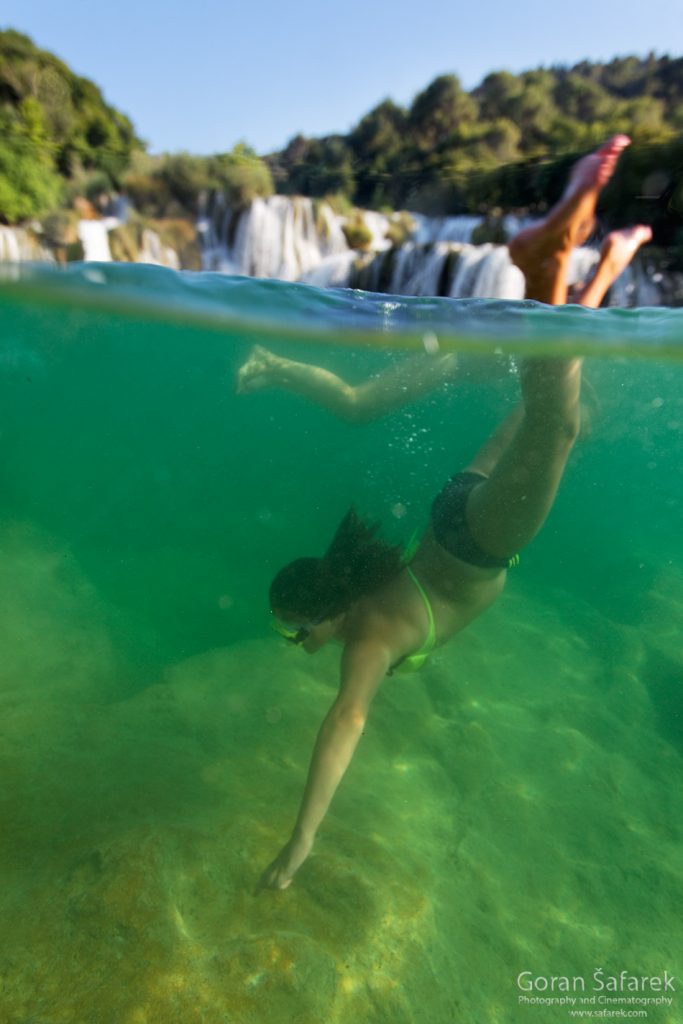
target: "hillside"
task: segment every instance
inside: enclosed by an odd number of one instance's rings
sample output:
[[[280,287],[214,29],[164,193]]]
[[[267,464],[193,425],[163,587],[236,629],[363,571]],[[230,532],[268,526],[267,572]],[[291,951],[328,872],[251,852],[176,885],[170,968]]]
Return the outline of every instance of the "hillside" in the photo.
[[[87,184],[91,188],[107,189],[116,184],[129,166],[133,150],[142,146],[129,119],[105,101],[98,87],[92,82],[75,74],[54,55],[35,46],[28,36],[10,30],[0,32],[0,218],[10,223],[35,215],[67,201]]]
[[[245,207],[254,197],[280,193],[332,198],[337,208],[411,209],[428,213],[488,213],[492,210],[541,210],[556,197],[571,161],[613,132],[625,132],[635,139],[604,199],[609,221],[616,225],[639,219],[653,224],[660,245],[682,246],[683,203],[683,58],[627,56],[602,65],[584,62],[573,67],[540,68],[515,75],[501,70],[488,75],[473,91],[464,90],[455,74],[438,76],[405,108],[387,99],[360,119],[348,134],[311,139],[295,135],[282,151],[261,157],[245,144],[228,152],[204,157],[185,153],[149,156],[128,117],[107,103],[95,83],[76,75],[54,55],[35,46],[29,38],[11,30],[0,33],[0,222],[12,224],[70,206],[78,195],[92,201],[113,190],[126,192],[141,215],[153,218],[195,219],[203,197],[220,191],[232,207]]]
[[[404,108],[387,99],[363,117],[347,135],[331,135],[313,140],[297,135],[282,151],[267,158],[281,191],[318,196],[339,191],[359,206],[397,208],[419,204],[440,210],[470,207],[477,191],[473,185],[481,174],[506,166],[587,151],[612,133],[623,132],[632,136],[640,148],[670,142],[683,132],[683,59],[650,56],[644,59],[630,56],[604,64],[582,63],[570,68],[541,68],[514,75],[505,71],[490,73],[478,87],[467,93],[455,74],[437,77]]]

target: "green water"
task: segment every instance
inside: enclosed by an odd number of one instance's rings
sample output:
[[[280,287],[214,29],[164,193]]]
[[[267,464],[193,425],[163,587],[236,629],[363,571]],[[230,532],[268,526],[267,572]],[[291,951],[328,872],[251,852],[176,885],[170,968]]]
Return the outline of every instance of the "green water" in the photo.
[[[513,1022],[566,1020],[568,1007],[521,1005],[517,974],[583,976],[586,996],[634,994],[593,992],[593,971],[656,976],[683,974],[681,783],[683,779],[682,518],[683,310],[555,311],[528,304],[412,300],[120,266],[27,273],[1,282],[0,403],[0,763],[2,770],[0,1019],[16,1024],[122,1024],[260,1022]],[[307,861],[286,893],[252,894],[260,873],[286,840],[298,807],[313,740],[335,693],[338,652],[326,649],[313,659],[283,644],[270,632],[266,590],[275,570],[295,556],[321,553],[349,503],[382,520],[387,537],[404,540],[425,523],[434,494],[469,458],[516,400],[519,383],[504,354],[591,351],[585,371],[594,391],[590,433],[575,448],[553,512],[494,607],[433,657],[421,674],[382,684],[363,739]],[[301,397],[274,390],[235,395],[234,376],[255,342],[361,382],[423,347],[425,335],[462,356],[462,375],[426,397],[368,425],[348,425]],[[674,992],[672,1005],[649,1006],[649,1019],[670,1024],[683,1020],[683,997]]]

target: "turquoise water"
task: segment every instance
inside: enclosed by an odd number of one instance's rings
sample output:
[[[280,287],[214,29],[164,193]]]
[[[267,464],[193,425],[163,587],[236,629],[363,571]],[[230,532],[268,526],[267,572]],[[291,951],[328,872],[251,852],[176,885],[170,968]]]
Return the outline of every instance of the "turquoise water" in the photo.
[[[2,864],[6,962],[0,1006],[10,1022],[268,1022],[272,1020],[402,1022],[565,1020],[567,1007],[521,1005],[517,974],[584,976],[588,997],[594,972],[674,976],[682,969],[680,784],[683,777],[682,541],[683,310],[550,310],[535,304],[399,298],[129,266],[91,266],[67,271],[29,270],[0,282],[4,329],[0,350],[0,620],[3,794]],[[275,570],[295,556],[321,553],[349,503],[382,520],[388,537],[405,540],[426,522],[432,498],[449,475],[464,464],[518,398],[518,380],[509,355],[588,352],[590,429],[574,450],[554,511],[495,607],[438,653],[420,676],[382,685],[362,744],[321,829],[314,852],[286,893],[252,894],[257,879],[292,829],[315,733],[335,693],[337,654],[327,649],[313,659],[280,643],[270,632],[266,590]],[[255,343],[359,383],[435,346],[460,354],[460,372],[433,392],[369,424],[347,424],[302,397],[273,388],[236,395],[235,376]],[[671,1005],[649,1006],[650,1019],[672,1024],[683,1019],[680,996]]]

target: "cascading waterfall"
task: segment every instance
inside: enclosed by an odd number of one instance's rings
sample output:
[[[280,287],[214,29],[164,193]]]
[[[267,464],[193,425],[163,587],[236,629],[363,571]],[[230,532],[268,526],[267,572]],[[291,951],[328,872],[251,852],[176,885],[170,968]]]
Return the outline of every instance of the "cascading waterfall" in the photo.
[[[171,248],[164,245],[156,232],[148,228],[144,228],[142,232],[142,243],[137,262],[164,266],[173,269],[180,269],[178,254]]]
[[[486,218],[473,216],[429,217],[416,213],[387,215],[374,211],[359,212],[369,237],[362,250],[351,248],[343,230],[348,218],[335,212],[329,203],[304,197],[275,196],[254,200],[246,210],[232,210],[219,194],[201,213],[197,225],[204,269],[218,272],[309,283],[319,287],[351,287],[376,292],[407,295],[522,299],[525,290],[521,273],[511,264],[506,246],[489,243],[471,244]],[[622,306],[662,305],[672,290],[664,275],[645,268],[637,259],[613,285],[608,304]],[[0,226],[0,264],[55,259],[36,231]],[[108,232],[123,222],[111,217],[98,220],[80,220],[78,231],[86,261],[111,261]],[[137,261],[179,269],[177,252],[163,245],[157,233],[145,227]],[[570,271],[570,283],[585,280],[599,254],[592,248],[575,252]],[[508,214],[495,225],[509,237],[528,222]],[[358,212],[351,221],[358,223]]]
[[[317,269],[327,258],[350,252],[342,228],[342,219],[336,216],[327,203],[314,204],[310,198],[273,196],[267,199],[256,198],[245,211],[232,211],[219,196],[214,201],[212,209],[200,216],[197,227],[202,244],[204,269],[294,281]]]
[[[274,196],[255,200],[246,210],[232,211],[220,196],[215,198],[212,207],[204,211],[198,223],[205,268],[227,273],[304,282],[320,287],[353,287],[375,292],[410,295],[518,299],[524,298],[524,277],[510,261],[507,246],[489,243],[472,244],[473,235],[486,223],[482,216],[429,217],[414,213],[389,216],[375,211],[362,211],[362,219],[372,238],[363,252],[349,247],[343,228],[346,218],[334,212],[330,204],[301,197]],[[636,306],[662,304],[662,292],[656,275],[648,276],[637,260],[616,282],[610,294],[610,305]],[[585,280],[599,255],[595,249],[583,248],[574,253],[569,276],[570,284]],[[508,238],[531,220],[508,215],[500,219],[499,226]],[[410,225],[404,244],[393,244],[389,234],[391,227],[402,219]]]
[[[109,231],[121,226],[121,221],[116,218],[109,217],[99,220],[80,220],[78,227],[79,238],[83,246],[85,261],[108,262],[112,260],[109,239]],[[135,262],[164,266],[174,269],[179,269],[179,260],[176,252],[163,244],[158,234],[150,228],[143,228],[141,238],[141,246]]]
[[[422,244],[443,241],[470,243],[476,231],[484,225],[486,217],[474,215],[462,215],[443,217],[430,217],[412,212],[410,216],[415,224],[412,241]],[[504,215],[499,219],[499,223],[505,235],[509,237],[531,222],[531,218],[521,218],[514,215]]]
[[[53,257],[49,250],[31,233],[23,228],[17,228],[0,225],[0,263],[17,263],[29,261],[52,261]]]
[[[54,256],[50,249],[41,241],[38,234],[21,227],[9,227],[0,225],[0,264],[11,264],[36,261],[43,262],[54,262]],[[83,219],[78,222],[77,231],[83,250],[83,257],[86,262],[110,262],[112,258],[109,240],[109,231],[120,226],[122,222],[114,217],[101,219]],[[148,228],[142,230],[141,247],[136,262],[154,264],[176,269],[180,266],[177,253],[171,248],[164,245],[156,232]]]

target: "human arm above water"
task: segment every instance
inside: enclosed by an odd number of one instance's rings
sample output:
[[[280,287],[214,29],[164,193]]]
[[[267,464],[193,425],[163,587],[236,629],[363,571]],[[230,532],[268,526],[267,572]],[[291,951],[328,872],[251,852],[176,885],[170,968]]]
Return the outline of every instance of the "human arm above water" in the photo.
[[[289,885],[294,875],[309,855],[317,830],[327,811],[336,790],[348,767],[364,728],[370,704],[390,666],[390,656],[387,648],[374,641],[346,645],[342,657],[340,691],[319,730],[310,765],[304,795],[291,838],[261,876],[259,887],[283,889]]]

